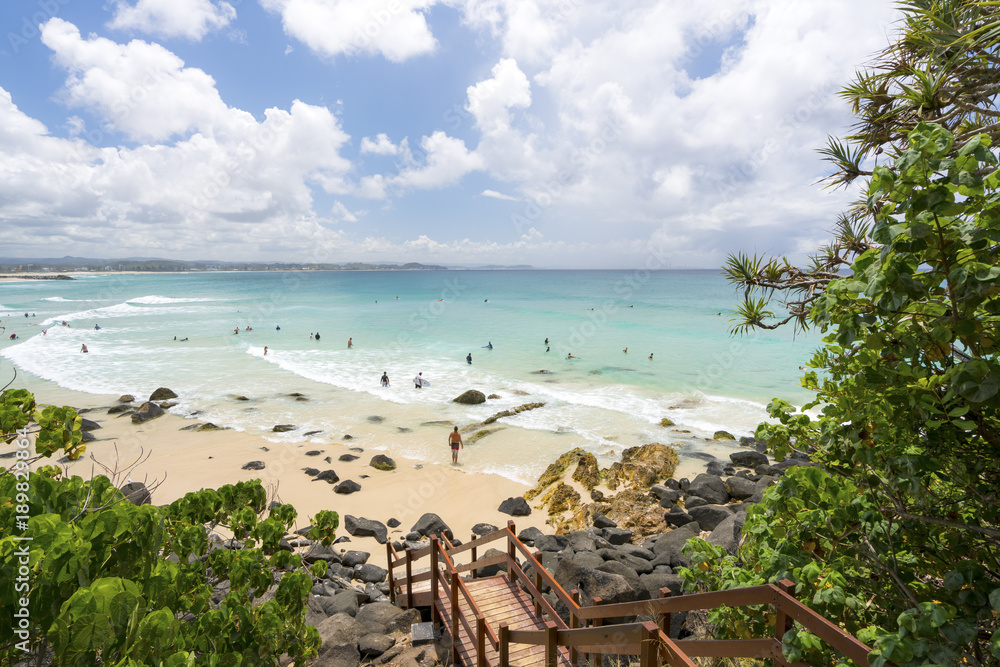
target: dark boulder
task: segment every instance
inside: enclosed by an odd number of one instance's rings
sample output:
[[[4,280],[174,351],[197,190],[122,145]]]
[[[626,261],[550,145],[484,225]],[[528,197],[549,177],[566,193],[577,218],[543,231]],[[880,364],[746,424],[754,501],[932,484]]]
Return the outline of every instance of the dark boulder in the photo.
[[[119,397],[118,402],[121,403],[130,403],[135,401],[135,396],[128,394],[126,394]]]
[[[478,523],[472,527],[472,534],[479,536],[484,536],[497,531],[499,528],[498,527],[488,523]]]
[[[486,400],[486,396],[482,392],[475,390],[469,390],[452,400],[453,402],[461,404],[471,405],[484,403]]]
[[[351,515],[346,515],[344,522],[345,530],[351,535],[357,537],[374,537],[379,544],[384,544],[387,540],[387,527],[379,521],[356,517]]]
[[[161,407],[151,402],[144,402],[131,416],[132,424],[140,424],[163,415],[165,412]]]
[[[326,471],[319,472],[315,475],[313,481],[325,481],[330,484],[334,484],[339,481],[339,477],[334,470],[324,470]]]
[[[502,563],[491,565],[476,570],[476,577],[488,577],[496,575],[503,571],[506,571],[506,564]],[[479,558],[490,558],[496,556],[503,556],[506,552],[494,548],[486,549],[486,552],[480,555]]]
[[[355,577],[365,583],[380,583],[386,579],[387,574],[387,570],[370,563],[366,563],[358,568],[356,572]]]
[[[350,462],[358,459],[359,457],[357,455],[349,454],[342,454],[338,460],[344,462]]]
[[[606,528],[617,528],[617,523],[612,520],[601,513],[595,515],[593,522],[594,527],[603,529]]]
[[[742,476],[731,476],[724,481],[725,488],[730,497],[737,500],[742,500],[751,497],[756,490],[756,483]]]
[[[533,546],[537,541],[537,539],[545,535],[538,528],[532,527],[528,528],[524,529],[518,533],[517,538],[522,542],[529,546]]]
[[[83,418],[81,422],[81,431],[85,432],[95,430],[102,428],[100,424],[92,420],[87,419]]]
[[[566,590],[578,589],[587,601],[599,596],[606,603],[610,604],[633,601],[637,600],[637,593],[629,585],[626,579],[620,575],[584,567],[567,558],[560,561],[553,574],[556,581]]]
[[[273,426],[272,431],[275,432],[288,432],[296,429],[297,426],[289,424],[281,424]]]
[[[388,471],[396,469],[396,464],[393,459],[383,454],[380,454],[373,457],[370,462],[370,466],[379,470]]]
[[[767,456],[756,451],[749,450],[747,451],[741,451],[730,453],[730,459],[735,465],[752,469],[759,465],[765,465],[769,463]]]
[[[265,468],[264,462],[257,460],[259,461],[252,461],[245,464],[240,469],[247,470],[261,470]]]
[[[378,633],[369,633],[358,640],[358,648],[361,655],[366,657],[377,656],[381,656],[395,645],[395,639],[387,635]]]
[[[451,530],[438,515],[431,513],[424,513],[411,528],[411,530],[419,533],[424,536],[429,537],[433,535],[445,535],[449,540],[453,540],[454,536]]]
[[[345,480],[334,487],[334,493],[346,495],[354,493],[361,490],[360,484],[351,480]]]
[[[699,474],[690,484],[687,492],[691,495],[700,497],[712,504],[723,504],[729,500],[729,495],[722,480],[718,477],[710,474]]]
[[[602,532],[604,538],[613,545],[622,545],[630,542],[634,531],[617,528],[605,528]]]
[[[687,558],[682,555],[682,550],[688,539],[698,536],[700,530],[697,523],[693,522],[682,526],[678,527],[669,532],[662,535],[657,539],[653,550],[657,557],[653,562],[654,566],[662,563],[673,567],[687,564]]]
[[[123,494],[132,504],[136,506],[150,504],[151,500],[151,494],[143,482],[129,482],[119,489]]]
[[[131,405],[125,404],[121,404],[110,407],[107,411],[107,414],[118,414],[128,412],[133,409]]]
[[[409,631],[412,624],[421,622],[420,610],[415,609],[403,610],[388,602],[376,602],[364,606],[360,609],[356,617],[357,622],[369,632],[385,634],[402,631]]]
[[[718,546],[722,546],[726,551],[734,556],[739,545],[742,528],[746,515],[744,511],[739,513],[735,513],[725,519],[716,526],[707,539],[708,543]]]
[[[522,497],[511,497],[502,502],[498,508],[498,511],[512,516],[527,516],[531,514],[531,509],[526,500]]]
[[[177,398],[177,394],[168,388],[160,387],[151,394],[148,400],[151,402],[158,401],[162,401]]]
[[[565,549],[568,545],[569,538],[565,535],[543,535],[535,540],[535,549],[540,551],[557,552]]]
[[[367,552],[356,550],[351,550],[344,553],[340,558],[343,565],[348,568],[354,568],[357,566],[366,564],[371,555]]]
[[[677,507],[673,507],[671,511],[665,514],[665,521],[669,524],[676,527],[682,526],[696,521],[691,515],[686,512],[682,511]]]
[[[733,513],[729,506],[710,504],[700,507],[689,509],[688,513],[697,521],[703,531],[713,531],[721,522],[730,517]]]

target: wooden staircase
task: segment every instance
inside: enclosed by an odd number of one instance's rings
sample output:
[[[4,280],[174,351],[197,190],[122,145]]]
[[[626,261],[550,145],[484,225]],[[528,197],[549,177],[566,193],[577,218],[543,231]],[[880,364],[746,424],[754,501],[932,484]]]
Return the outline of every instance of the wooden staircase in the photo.
[[[446,539],[431,538],[431,545],[415,552],[407,548],[402,556],[387,542],[388,576],[392,600],[401,606],[429,608],[433,622],[444,626],[451,640],[454,665],[548,667],[579,665],[582,660],[600,666],[603,654],[640,656],[640,667],[696,667],[691,657],[768,658],[781,667],[808,667],[800,663],[790,663],[783,657],[782,637],[796,622],[858,665],[868,665],[869,647],[797,601],[791,594],[792,582],[672,597],[668,589],[661,589],[659,599],[606,605],[597,597],[581,607],[579,591],[566,592],[539,561],[540,553],[532,553],[517,539],[513,521],[506,528],[455,547]],[[753,605],[771,605],[776,620],[773,636],[756,639],[720,640],[671,640],[669,634],[671,613]],[[546,584],[569,610],[569,624],[552,607],[541,593]],[[506,541],[506,553],[477,560],[477,552],[486,545],[501,540]],[[606,619],[641,616],[654,616],[658,622],[605,624]],[[491,577],[476,578],[476,570],[499,565],[506,569]],[[466,564],[456,564],[455,557],[470,551],[471,561]],[[422,571],[414,572],[414,564],[429,561]],[[524,558],[523,568],[516,556]]]

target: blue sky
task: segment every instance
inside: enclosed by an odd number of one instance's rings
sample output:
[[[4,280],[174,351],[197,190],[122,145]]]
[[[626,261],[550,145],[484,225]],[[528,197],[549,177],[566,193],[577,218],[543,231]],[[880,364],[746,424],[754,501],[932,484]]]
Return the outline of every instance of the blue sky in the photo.
[[[728,252],[760,250],[800,258],[822,242],[835,216],[856,193],[825,190],[815,184],[826,172],[815,152],[827,135],[843,133],[852,119],[834,93],[890,36],[895,15],[891,0],[820,2],[757,0],[626,2],[591,0],[129,0],[5,0],[0,15],[0,256],[143,256],[187,259],[531,264],[542,267],[634,268],[655,262],[661,268],[718,267]]]

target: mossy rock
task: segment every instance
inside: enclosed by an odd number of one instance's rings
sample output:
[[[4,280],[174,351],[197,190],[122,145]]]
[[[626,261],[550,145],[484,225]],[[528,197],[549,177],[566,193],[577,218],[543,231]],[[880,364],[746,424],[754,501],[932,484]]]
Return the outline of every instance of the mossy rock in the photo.
[[[580,457],[575,471],[572,476],[573,480],[579,482],[585,489],[590,490],[599,485],[602,481],[596,458],[592,453],[586,453]]]
[[[665,417],[661,420],[660,424],[663,428],[664,427],[674,426],[676,424],[670,419]]]
[[[676,449],[667,445],[654,443],[626,449],[622,454],[622,460],[611,465],[604,475],[605,482],[609,489],[616,490],[620,484],[634,489],[647,489],[655,483],[673,476],[678,464]]]
[[[715,440],[736,440],[735,436],[728,432],[723,430],[719,430],[714,433],[713,438]]]
[[[484,429],[473,434],[464,440],[464,444],[469,445],[473,444],[485,437],[498,431],[505,430],[502,426],[496,428],[488,429]]]
[[[390,471],[396,469],[396,464],[392,458],[382,454],[380,454],[373,457],[370,462],[370,466],[383,471]]]
[[[572,465],[588,454],[582,448],[576,448],[563,454],[553,463],[549,465],[539,478],[538,483],[535,487],[523,495],[526,500],[530,500],[537,496],[549,486],[557,481],[561,480],[564,472]]]
[[[561,514],[567,511],[573,510],[579,506],[581,498],[580,494],[574,489],[564,482],[560,482],[547,493],[543,499],[542,506],[548,505],[548,515]]]

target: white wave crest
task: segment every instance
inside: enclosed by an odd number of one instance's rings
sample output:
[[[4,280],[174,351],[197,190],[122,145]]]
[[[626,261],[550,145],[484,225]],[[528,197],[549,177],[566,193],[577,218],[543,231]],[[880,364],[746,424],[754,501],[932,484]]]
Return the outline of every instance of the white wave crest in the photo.
[[[169,297],[154,295],[149,295],[132,299],[128,299],[126,303],[137,304],[158,305],[180,303],[207,302],[218,301],[218,299],[198,297]]]

